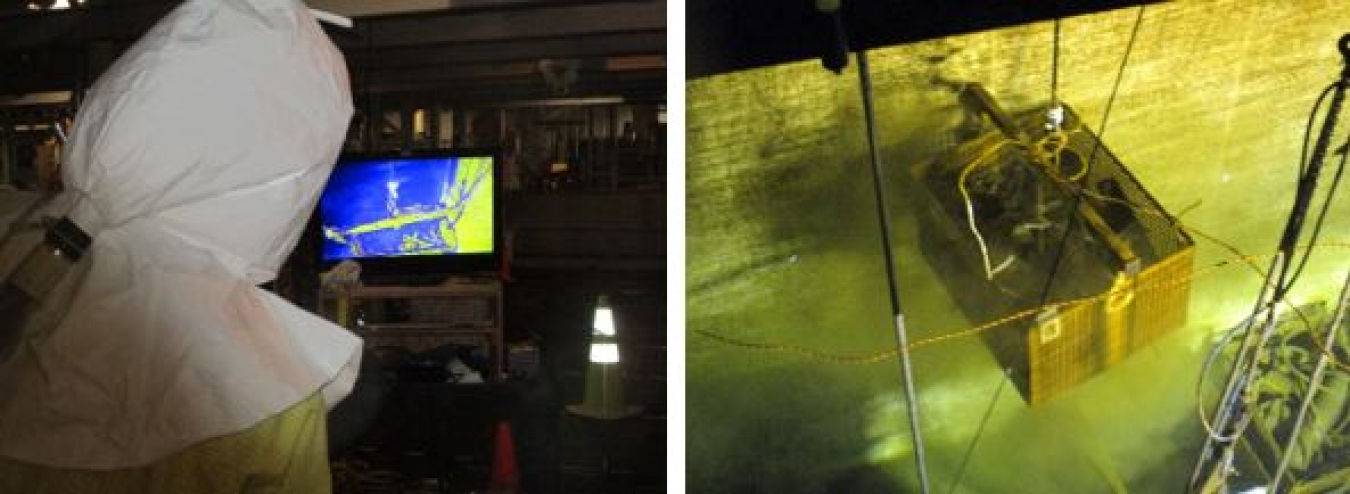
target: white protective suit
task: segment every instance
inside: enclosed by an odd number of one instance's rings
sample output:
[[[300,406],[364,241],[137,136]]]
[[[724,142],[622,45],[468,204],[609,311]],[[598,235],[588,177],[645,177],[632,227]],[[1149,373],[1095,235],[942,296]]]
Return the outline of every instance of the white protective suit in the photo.
[[[358,366],[360,341],[350,333],[254,285],[271,280],[297,241],[340,150],[353,107],[343,58],[300,0],[186,0],[133,46],[94,84],[77,116],[63,157],[66,192],[58,203],[72,204],[69,217],[94,239],[88,253],[48,298],[11,357],[0,364],[0,457],[51,467],[101,470],[143,466],[203,440],[242,431],[321,391],[330,407],[349,393]]]

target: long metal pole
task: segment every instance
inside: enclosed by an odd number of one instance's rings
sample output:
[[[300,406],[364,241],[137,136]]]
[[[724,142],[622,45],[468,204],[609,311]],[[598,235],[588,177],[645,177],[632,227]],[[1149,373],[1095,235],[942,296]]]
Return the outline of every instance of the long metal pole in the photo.
[[[914,384],[908,346],[906,326],[898,295],[893,254],[890,242],[889,217],[883,190],[883,182],[879,162],[871,79],[865,50],[859,50],[857,56],[862,92],[873,185],[881,235],[883,253],[886,267],[887,281],[897,343],[904,391],[908,407],[908,416],[921,490],[925,494],[930,493],[925,454],[920,425],[920,414]]]

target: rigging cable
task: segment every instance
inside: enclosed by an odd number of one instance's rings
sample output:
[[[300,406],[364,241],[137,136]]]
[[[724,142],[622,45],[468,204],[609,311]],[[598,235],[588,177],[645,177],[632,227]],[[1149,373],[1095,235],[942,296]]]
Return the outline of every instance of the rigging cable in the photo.
[[[1106,133],[1110,115],[1116,99],[1124,73],[1129,61],[1145,11],[1145,5],[1139,5],[1129,39],[1104,110],[1096,141],[1086,161],[1081,176],[1089,174],[1093,163],[1096,159]],[[1044,306],[1050,295],[1052,287],[1065,253],[1065,248],[1069,237],[1074,228],[1077,210],[1084,196],[1083,189],[1079,188],[1075,193],[1072,205],[1068,210],[1069,217],[1063,233],[1059,239],[1051,269],[1047,276],[1039,298],[1040,302],[1037,306]],[[1052,74],[1052,80],[1057,78],[1057,74]]]
[[[1346,158],[1350,153],[1342,147],[1340,160],[1320,212],[1314,223],[1309,242],[1315,242],[1320,235],[1323,224],[1335,195],[1346,165]],[[1305,131],[1304,146],[1300,163],[1300,175],[1306,174],[1307,160],[1307,144],[1311,135],[1312,123],[1322,102],[1323,98],[1335,88],[1337,83],[1333,83],[1326,88],[1319,97],[1310,114],[1308,126]],[[1305,253],[1288,281],[1287,285],[1290,290],[1301,276],[1313,252],[1310,247]],[[1347,144],[1350,144],[1350,136],[1347,136]]]
[[[1304,173],[1308,159],[1308,151],[1317,114],[1325,98],[1331,93],[1335,86],[1334,83],[1328,85],[1319,95],[1307,120],[1301,149],[1300,160],[1300,177]]]
[[[1059,58],[1060,54],[1061,24],[1061,19],[1057,14],[1053,24],[1052,54],[1051,75],[1051,87],[1050,98],[1051,108],[1059,107],[1058,88]]]
[[[1335,130],[1336,122],[1343,105],[1346,87],[1350,82],[1350,47],[1342,46],[1342,53],[1348,63],[1339,80],[1331,85],[1332,97],[1328,111],[1311,154],[1306,163],[1300,162],[1300,176],[1294,204],[1280,241],[1280,250],[1293,254],[1290,250],[1296,244],[1304,226],[1304,221],[1311,202],[1315,194],[1321,167]],[[1293,260],[1291,254],[1284,259],[1277,278],[1279,282],[1274,297],[1277,301],[1285,295],[1292,286],[1293,278],[1286,282]],[[1342,39],[1342,45],[1350,38],[1349,34]],[[1318,106],[1322,102],[1319,95]],[[1318,107],[1314,106],[1314,115]],[[1328,199],[1332,196],[1329,192]]]
[[[1276,281],[1268,303],[1264,285],[1255,303],[1248,324],[1244,325],[1245,334],[1216,409],[1214,422],[1221,433],[1232,428],[1231,440],[1215,442],[1214,431],[1210,431],[1192,474],[1189,487],[1195,489],[1207,477],[1222,480],[1231,473],[1231,449],[1249,423],[1251,415],[1240,399],[1249,393],[1248,387],[1258,374],[1262,351],[1276,327],[1276,305],[1283,301],[1297,279],[1289,276],[1293,255],[1303,228],[1305,218],[1317,189],[1317,182],[1350,81],[1350,33],[1338,40],[1339,50],[1346,63],[1337,81],[1332,84],[1331,102],[1310,157],[1305,150],[1309,135],[1305,133],[1303,150],[1299,165],[1299,176],[1294,202],[1282,233],[1277,251],[1281,255],[1272,263],[1268,275]],[[1259,334],[1253,334],[1251,323],[1263,310],[1266,317]],[[1318,221],[1322,219],[1334,196],[1334,189],[1328,194]],[[1325,90],[1315,103],[1308,130],[1325,95]],[[1311,253],[1307,253],[1299,264],[1299,275]],[[1337,184],[1344,166],[1340,166],[1333,184]],[[1212,458],[1219,459],[1207,472],[1206,468]],[[1320,226],[1314,226],[1315,234],[1320,234]]]
[[[972,439],[964,454],[951,485],[948,490],[948,494],[953,494],[960,484],[969,461],[973,454],[975,448],[984,434],[1003,391],[1007,384],[1012,378],[1011,374],[1012,368],[1005,368],[1003,378],[999,380],[999,383],[980,422],[975,435]]]
[[[1323,225],[1330,207],[1333,202],[1335,194],[1344,172],[1348,153],[1343,152],[1335,173],[1330,187],[1324,200],[1323,205],[1314,224],[1309,239],[1309,243],[1315,243],[1320,236]],[[1290,290],[1301,276],[1313,252],[1310,247],[1304,254],[1301,260],[1291,276],[1288,283]],[[1346,144],[1350,144],[1349,139]]]

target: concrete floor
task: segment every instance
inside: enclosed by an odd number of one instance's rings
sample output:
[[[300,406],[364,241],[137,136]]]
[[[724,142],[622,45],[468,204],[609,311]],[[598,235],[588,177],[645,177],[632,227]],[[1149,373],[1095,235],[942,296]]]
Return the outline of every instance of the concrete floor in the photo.
[[[749,341],[790,344],[830,354],[863,354],[894,348],[855,64],[838,77],[810,61],[691,81],[689,91],[687,230],[687,474],[690,493],[755,493],[912,492],[918,490],[897,362],[837,363],[796,353],[744,349],[703,336],[702,331]],[[1104,140],[1166,208],[1188,225],[1227,240],[1246,253],[1271,252],[1288,209],[1305,118],[1318,91],[1338,74],[1333,42],[1343,31],[1350,7],[1329,2],[1247,2],[1212,0],[1149,6]],[[1259,278],[1237,264],[1195,278],[1188,325],[1042,407],[1028,408],[981,340],[967,336],[916,349],[913,355],[933,492],[1176,492],[1183,489],[1202,439],[1193,397],[1201,360],[1216,332],[1239,321],[1258,290]],[[921,253],[904,168],[948,146],[954,102],[948,81],[977,80],[1013,109],[1044,100],[1051,25],[1044,23],[879,50],[873,54],[879,127],[900,293],[913,340],[972,327]],[[1136,12],[1124,10],[1065,20],[1062,96],[1097,128]],[[1346,202],[1342,199],[1330,214],[1320,250],[1294,297],[1302,301],[1332,297],[1345,272]],[[1217,245],[1198,240],[1197,269],[1232,257]]]

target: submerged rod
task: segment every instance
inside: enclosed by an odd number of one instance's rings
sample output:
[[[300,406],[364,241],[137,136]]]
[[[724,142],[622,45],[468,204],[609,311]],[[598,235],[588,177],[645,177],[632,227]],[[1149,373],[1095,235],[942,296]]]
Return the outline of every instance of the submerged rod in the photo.
[[[1211,426],[1207,431],[1204,445],[1194,467],[1188,487],[1188,492],[1198,492],[1210,477],[1227,478],[1231,448],[1241,434],[1240,427],[1231,427],[1235,422],[1240,423],[1239,410],[1245,385],[1257,370],[1246,365],[1250,358],[1253,366],[1259,350],[1263,343],[1261,337],[1274,327],[1276,307],[1274,302],[1267,304],[1267,295],[1277,288],[1274,276],[1266,276],[1251,314],[1243,322],[1236,331],[1241,334],[1242,338],[1215,410]],[[1226,343],[1221,342],[1212,349],[1201,370],[1198,386],[1203,384],[1210,365],[1219,354]],[[1281,263],[1284,256],[1284,252],[1277,252],[1266,272],[1273,273]],[[1267,316],[1259,333],[1253,330],[1262,314]],[[1201,395],[1202,389],[1197,387],[1197,407],[1203,406]],[[1230,428],[1235,430],[1231,436],[1223,436]],[[1205,468],[1212,464],[1213,468]]]
[[[1335,315],[1327,333],[1324,346],[1321,350],[1317,363],[1308,385],[1308,390],[1304,398],[1276,472],[1268,491],[1272,493],[1277,493],[1282,479],[1288,467],[1292,452],[1297,444],[1299,435],[1312,404],[1316,393],[1323,379],[1330,352],[1334,351],[1333,345],[1336,339],[1345,314],[1350,290],[1350,272],[1348,272],[1340,297]]]
[[[890,242],[889,215],[882,186],[883,182],[879,162],[870,71],[865,50],[859,50],[857,54],[870,160],[877,211],[880,227],[882,247],[886,269],[889,296],[898,348],[904,392],[908,407],[908,416],[921,490],[925,494],[930,492],[923,442],[920,427],[920,415],[912,372],[906,328],[898,293],[892,247]]]

